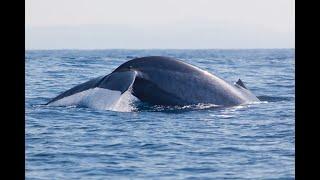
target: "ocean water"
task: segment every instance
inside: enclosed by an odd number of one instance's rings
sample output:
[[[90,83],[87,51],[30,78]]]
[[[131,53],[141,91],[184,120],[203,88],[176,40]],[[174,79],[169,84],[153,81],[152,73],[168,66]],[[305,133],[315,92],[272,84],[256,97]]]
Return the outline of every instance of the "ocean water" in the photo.
[[[27,50],[25,57],[26,135],[26,179],[295,179],[295,97],[294,68],[295,64],[294,49],[259,49],[257,50],[40,50]],[[121,103],[109,110],[100,110],[83,107],[56,107],[42,105],[58,94],[76,85],[95,77],[107,74],[123,63],[133,58],[152,55],[158,55],[174,57],[213,73],[230,82],[234,82],[241,78],[247,87],[263,102],[226,108],[218,108],[203,104],[181,107],[152,106],[143,103],[128,94],[121,99]]]

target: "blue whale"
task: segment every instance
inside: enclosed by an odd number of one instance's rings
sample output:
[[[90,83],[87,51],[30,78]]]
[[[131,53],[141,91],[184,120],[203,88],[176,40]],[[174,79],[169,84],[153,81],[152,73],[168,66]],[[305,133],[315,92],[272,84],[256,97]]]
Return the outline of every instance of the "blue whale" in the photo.
[[[130,93],[142,101],[154,105],[188,105],[202,103],[208,103],[220,106],[234,106],[260,100],[252,93],[249,90],[240,79],[236,83],[231,84],[220,78],[212,74],[197,67],[173,58],[160,56],[150,56],[148,57],[136,58],[128,61],[121,65],[108,75],[99,77],[88,81],[82,84],[76,86],[66,91],[49,101],[47,104],[52,105],[76,105],[81,102],[106,104],[117,101],[124,93],[130,90]]]

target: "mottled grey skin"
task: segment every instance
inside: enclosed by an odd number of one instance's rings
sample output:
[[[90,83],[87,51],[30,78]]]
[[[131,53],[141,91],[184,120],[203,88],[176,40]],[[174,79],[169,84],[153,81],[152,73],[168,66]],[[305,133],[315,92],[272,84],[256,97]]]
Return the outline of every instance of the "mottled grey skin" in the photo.
[[[151,56],[149,57],[137,58],[129,61],[121,65],[110,74],[106,76],[97,78],[77,86],[67,91],[48,102],[48,104],[62,98],[90,88],[99,87],[125,92],[132,85],[132,94],[142,101],[152,104],[161,105],[186,105],[202,103],[210,103],[223,106],[232,106],[260,100],[249,91],[240,80],[234,85],[230,84],[218,77],[194,66],[172,58],[159,56]]]

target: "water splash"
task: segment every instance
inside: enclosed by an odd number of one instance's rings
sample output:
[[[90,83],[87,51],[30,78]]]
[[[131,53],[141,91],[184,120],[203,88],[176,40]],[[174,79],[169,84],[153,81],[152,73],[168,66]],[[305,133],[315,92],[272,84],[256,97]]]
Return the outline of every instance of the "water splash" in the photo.
[[[130,112],[137,111],[137,108],[134,103],[138,101],[139,101],[136,97],[132,95],[132,90],[130,89],[123,93],[118,100],[111,108],[105,110],[119,111],[120,112]]]
[[[99,88],[95,88],[87,90],[86,90],[61,99],[54,102],[49,105],[52,106],[66,106],[68,107],[73,106],[82,107],[86,107],[98,110],[107,110],[123,112],[130,112],[135,110],[133,103],[136,99],[131,93],[131,89],[127,90],[125,93],[121,94],[121,92],[107,89]]]
[[[153,105],[146,103],[140,101],[139,99],[132,95],[132,87],[122,94],[118,91],[116,91],[100,88],[93,88],[64,98],[50,104],[52,106],[82,107],[92,108],[98,110],[107,110],[121,112],[138,112],[142,111],[157,112],[181,112],[199,110],[210,110],[223,108],[223,107],[215,104],[205,103],[201,103],[181,106],[177,105],[173,106],[161,105]],[[267,101],[261,101],[257,102],[252,102],[236,106],[228,107],[224,107],[227,109],[230,111],[235,111],[252,106],[252,105],[268,103]]]
[[[221,107],[221,106],[213,104],[207,104],[203,103],[188,105],[181,106],[177,105],[173,106],[167,105],[151,105],[140,101],[136,101],[138,102],[135,102],[136,107],[136,111],[140,111],[159,112],[172,112],[174,113],[183,112],[197,110],[202,110],[215,109]]]

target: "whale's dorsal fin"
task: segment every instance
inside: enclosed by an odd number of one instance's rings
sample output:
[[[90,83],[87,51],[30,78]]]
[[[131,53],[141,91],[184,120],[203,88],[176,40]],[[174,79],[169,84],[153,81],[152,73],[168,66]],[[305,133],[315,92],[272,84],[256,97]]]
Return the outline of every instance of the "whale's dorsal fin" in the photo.
[[[235,83],[238,85],[246,89],[247,89],[247,88],[241,80],[242,79],[237,79],[239,80]]]

